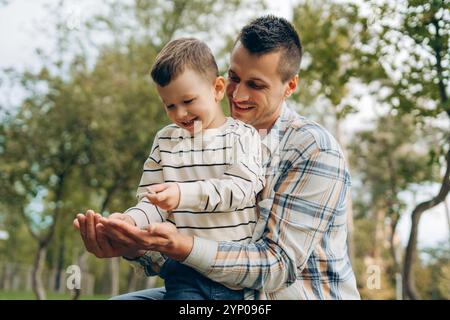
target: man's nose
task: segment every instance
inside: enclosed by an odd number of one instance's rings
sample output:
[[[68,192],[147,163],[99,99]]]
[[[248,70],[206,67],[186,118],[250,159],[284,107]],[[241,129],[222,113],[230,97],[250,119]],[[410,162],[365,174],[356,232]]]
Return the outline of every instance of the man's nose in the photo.
[[[233,94],[232,96],[234,101],[237,102],[246,101],[250,98],[249,97],[248,91],[245,90],[245,86],[242,85],[242,83],[238,83],[240,84],[237,84],[233,92]]]

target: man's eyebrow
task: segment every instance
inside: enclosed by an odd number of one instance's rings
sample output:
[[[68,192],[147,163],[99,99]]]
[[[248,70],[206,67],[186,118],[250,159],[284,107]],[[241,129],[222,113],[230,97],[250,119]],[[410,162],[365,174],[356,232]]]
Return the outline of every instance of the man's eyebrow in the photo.
[[[252,77],[248,80],[255,81],[263,82],[266,86],[267,85],[269,84],[263,79],[256,77]],[[238,76],[231,68],[230,70],[229,68],[228,73],[233,75]]]
[[[251,77],[249,80],[257,81],[262,82],[265,84],[266,84],[268,83],[264,80],[260,78],[256,77]]]

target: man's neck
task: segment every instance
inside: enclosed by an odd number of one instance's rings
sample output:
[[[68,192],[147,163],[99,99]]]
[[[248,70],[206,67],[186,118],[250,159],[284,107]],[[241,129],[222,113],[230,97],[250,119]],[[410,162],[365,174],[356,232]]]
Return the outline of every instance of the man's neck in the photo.
[[[262,124],[261,126],[255,127],[260,133],[261,137],[263,137],[269,133],[278,119],[280,117],[284,102],[285,101],[283,101],[278,108],[274,111],[273,116],[265,123],[267,124]]]

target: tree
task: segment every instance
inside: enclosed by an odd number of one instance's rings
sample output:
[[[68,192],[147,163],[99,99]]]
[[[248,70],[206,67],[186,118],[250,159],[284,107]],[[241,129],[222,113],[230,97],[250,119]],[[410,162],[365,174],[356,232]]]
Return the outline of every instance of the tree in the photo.
[[[351,143],[351,154],[350,158],[352,166],[358,173],[358,177],[361,181],[361,186],[359,191],[360,197],[366,204],[362,211],[365,216],[367,211],[371,213],[375,224],[374,236],[371,240],[373,244],[371,255],[377,264],[387,264],[383,260],[383,245],[386,235],[384,231],[386,218],[389,222],[389,251],[393,265],[388,269],[392,270],[390,280],[395,284],[395,275],[401,271],[401,262],[397,257],[398,249],[395,244],[396,227],[402,212],[404,212],[406,205],[400,197],[401,192],[408,191],[410,187],[427,179],[431,181],[438,178],[438,165],[430,166],[430,156],[427,149],[418,146],[426,145],[431,142],[426,140],[427,136],[423,137],[415,124],[412,116],[388,115],[377,118],[375,127],[370,129],[358,132]]]
[[[380,26],[377,41],[377,50],[380,54],[379,61],[387,77],[379,82],[380,86],[376,90],[381,101],[387,102],[400,114],[413,114],[419,126],[425,128],[436,119],[448,122],[450,115],[450,107],[448,99],[448,86],[450,57],[449,44],[450,16],[448,0],[435,0],[431,1],[417,0],[410,0],[392,3],[388,2],[375,9],[374,25]],[[437,195],[429,200],[418,204],[412,212],[412,219],[411,232],[405,254],[403,276],[405,295],[411,299],[418,299],[419,295],[416,289],[412,272],[417,242],[417,231],[421,215],[426,211],[442,202],[450,191],[450,159],[448,126],[444,126],[436,142],[437,148],[431,148],[430,152],[433,156],[433,161],[440,164],[443,170],[441,181],[441,187]]]

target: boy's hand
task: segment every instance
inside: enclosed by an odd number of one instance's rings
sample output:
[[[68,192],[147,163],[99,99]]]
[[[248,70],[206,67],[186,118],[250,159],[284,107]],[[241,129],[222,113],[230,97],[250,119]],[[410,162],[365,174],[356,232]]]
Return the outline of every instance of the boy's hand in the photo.
[[[180,198],[180,190],[177,183],[162,183],[164,184],[159,184],[147,187],[148,194],[146,196],[150,202],[164,210],[173,210],[177,208],[179,204]]]

